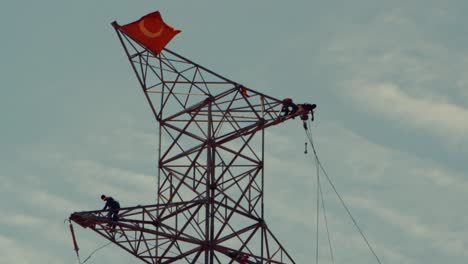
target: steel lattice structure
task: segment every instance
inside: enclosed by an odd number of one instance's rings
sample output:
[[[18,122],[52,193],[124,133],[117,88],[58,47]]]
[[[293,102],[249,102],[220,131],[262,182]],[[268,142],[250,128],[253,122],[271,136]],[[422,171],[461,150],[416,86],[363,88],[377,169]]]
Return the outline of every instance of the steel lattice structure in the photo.
[[[264,129],[305,113],[300,111],[285,117],[280,116],[282,101],[248,88],[226,78],[167,49],[158,54],[154,54],[119,30],[119,26],[114,21],[113,25],[159,126],[159,159],[157,204],[152,205],[121,208],[118,222],[112,222],[105,217],[107,210],[72,213],[70,220],[94,231],[146,263],[296,263],[264,222]],[[115,224],[115,230],[109,229],[108,224]]]

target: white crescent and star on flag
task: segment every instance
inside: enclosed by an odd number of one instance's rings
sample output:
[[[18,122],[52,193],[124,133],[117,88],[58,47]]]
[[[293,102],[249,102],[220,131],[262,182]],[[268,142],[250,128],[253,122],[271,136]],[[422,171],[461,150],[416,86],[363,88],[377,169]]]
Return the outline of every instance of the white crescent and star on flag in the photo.
[[[162,33],[164,29],[164,25],[161,25],[159,29],[160,30],[154,31],[154,32],[150,30],[145,27],[145,19],[142,19],[139,23],[139,28],[144,35],[150,38],[155,38],[159,37]]]

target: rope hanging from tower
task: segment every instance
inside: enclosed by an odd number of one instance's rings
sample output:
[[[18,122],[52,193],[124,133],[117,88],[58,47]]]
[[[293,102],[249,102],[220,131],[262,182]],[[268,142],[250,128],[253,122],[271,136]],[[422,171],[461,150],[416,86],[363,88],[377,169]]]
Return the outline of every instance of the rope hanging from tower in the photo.
[[[367,238],[361,228],[358,224],[342,197],[337,190],[334,184],[321,162],[318,156],[313,140],[311,128],[306,124],[307,120],[302,120],[304,121],[303,125],[305,132],[306,136],[306,140],[305,144],[310,143],[312,150],[314,162],[316,167],[317,185],[317,236],[316,241],[317,245],[316,252],[316,263],[318,264],[318,224],[319,199],[322,201],[322,205],[329,244],[330,256],[333,264],[334,262],[334,257],[333,253],[328,225],[326,218],[325,207],[322,189],[320,181],[320,170],[325,176],[328,182],[353,223],[356,228],[359,232],[365,243],[377,262],[377,263],[382,264],[379,258],[370,244]],[[307,154],[307,148],[304,153]],[[313,114],[311,120],[313,120]]]

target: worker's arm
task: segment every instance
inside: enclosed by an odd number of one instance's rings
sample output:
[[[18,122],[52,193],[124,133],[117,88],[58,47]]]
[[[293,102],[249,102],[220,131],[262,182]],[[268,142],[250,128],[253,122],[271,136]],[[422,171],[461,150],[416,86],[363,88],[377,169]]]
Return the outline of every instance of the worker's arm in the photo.
[[[106,210],[108,206],[108,201],[106,201],[104,208],[101,210]]]

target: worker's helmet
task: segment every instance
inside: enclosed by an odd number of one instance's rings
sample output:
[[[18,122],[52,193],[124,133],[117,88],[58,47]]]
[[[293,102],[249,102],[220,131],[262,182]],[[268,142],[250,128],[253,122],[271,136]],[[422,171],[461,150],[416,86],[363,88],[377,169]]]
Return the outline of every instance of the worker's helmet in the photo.
[[[101,200],[103,200],[107,197],[103,194],[99,197],[101,197]]]

